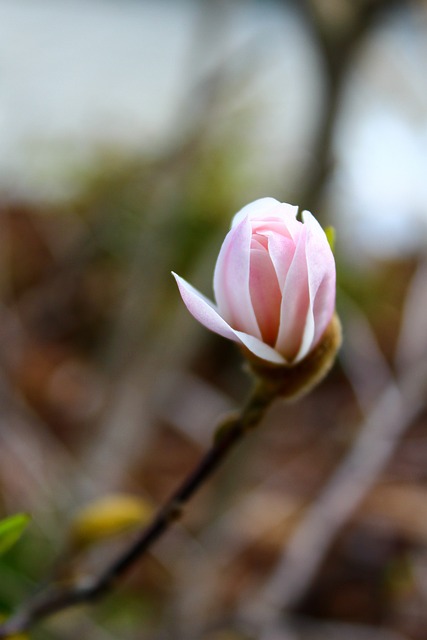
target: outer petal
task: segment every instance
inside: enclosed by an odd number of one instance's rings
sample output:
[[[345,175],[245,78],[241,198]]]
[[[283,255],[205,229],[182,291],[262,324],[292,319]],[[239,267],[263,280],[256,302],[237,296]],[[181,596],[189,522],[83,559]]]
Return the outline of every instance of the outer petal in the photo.
[[[268,250],[272,263],[273,264],[281,291],[283,291],[290,266],[294,257],[295,251],[295,243],[290,239],[278,234],[267,235],[268,241]]]
[[[261,333],[257,322],[250,295],[250,255],[252,228],[249,220],[245,217],[238,225],[230,230],[223,243],[216,264],[214,276],[214,291],[219,313],[236,329],[255,336],[261,338]]]
[[[306,255],[306,241],[307,231],[302,224],[301,232],[295,249],[295,253],[287,275],[285,284],[282,290],[282,301],[279,331],[275,347],[285,358],[292,361],[298,356],[303,336],[309,305],[309,294]]]
[[[277,207],[271,210],[262,217],[252,219],[253,228],[255,232],[266,235],[277,234],[292,239],[293,243],[297,241],[303,226],[301,222],[296,219],[298,211],[298,207],[282,203],[277,206]]]
[[[231,226],[232,228],[236,226],[246,217],[252,220],[276,219],[279,220],[294,220],[296,223],[296,216],[298,211],[298,207],[287,203],[282,203],[271,197],[264,197],[266,198],[261,198],[245,206],[234,216]]]
[[[259,358],[272,363],[279,364],[286,364],[287,362],[285,358],[277,351],[257,338],[242,332],[235,331],[235,333],[245,347],[252,353]]]
[[[294,362],[298,362],[304,358],[309,352],[314,345],[315,341],[315,324],[313,311],[312,306],[310,301],[310,305],[307,314],[303,333],[301,342],[300,347],[296,356]]]
[[[281,208],[281,213],[283,221],[286,225],[288,231],[290,235],[295,243],[297,242],[303,226],[301,222],[298,220],[296,218],[298,211],[298,207],[282,203]]]
[[[316,344],[326,329],[332,317],[335,306],[336,284],[336,273],[334,257],[323,229],[310,212],[304,210],[303,215],[304,223],[307,229],[307,242],[306,246],[309,292],[310,298],[310,310],[313,315],[313,321],[315,326],[312,347]]]
[[[207,328],[216,333],[224,337],[238,342],[239,341],[235,333],[228,324],[219,314],[213,303],[182,278],[173,272],[172,273],[178,285],[181,296],[187,308],[194,317],[197,320]]]
[[[274,363],[283,364],[287,361],[276,351],[271,347],[267,345],[257,338],[246,333],[234,330],[219,314],[211,301],[210,301],[182,278],[173,272],[172,273],[178,285],[183,301],[192,315],[197,320],[207,328],[220,335],[227,338],[240,343],[256,356],[262,359]]]
[[[247,217],[250,219],[264,217],[267,212],[270,216],[271,211],[277,208],[281,203],[275,199],[270,197],[263,197],[245,206],[234,216],[230,227],[233,228],[242,222],[243,219]]]

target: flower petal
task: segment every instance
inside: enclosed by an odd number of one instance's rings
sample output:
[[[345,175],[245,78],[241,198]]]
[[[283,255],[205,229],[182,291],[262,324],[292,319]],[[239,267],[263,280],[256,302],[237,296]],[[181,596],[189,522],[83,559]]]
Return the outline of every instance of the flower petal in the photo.
[[[313,314],[315,327],[312,347],[316,344],[326,329],[332,317],[335,306],[336,282],[336,271],[334,258],[324,230],[310,212],[304,210],[303,215],[304,225],[307,229],[307,240],[306,247],[310,308]]]
[[[196,320],[212,331],[224,337],[240,343],[244,346],[252,353],[258,357],[269,362],[280,364],[286,363],[285,359],[276,351],[271,347],[267,345],[257,338],[246,333],[235,330],[220,316],[212,302],[210,301],[176,273],[172,272],[178,285],[183,300],[187,308]]]
[[[280,289],[283,290],[290,266],[294,257],[295,251],[295,243],[290,239],[281,235],[274,233],[268,236],[268,251],[276,274]]]
[[[250,255],[252,228],[249,220],[246,216],[238,225],[230,230],[223,243],[216,264],[214,276],[214,292],[220,315],[235,329],[261,338],[261,333],[257,322],[250,295]]]
[[[285,358],[277,351],[257,338],[240,331],[235,331],[236,335],[244,346],[252,353],[259,358],[266,361],[276,364],[286,364],[287,362]]]
[[[298,211],[298,207],[284,204],[280,204],[275,210],[271,212],[271,215],[252,220],[252,223],[254,232],[265,235],[269,235],[278,234],[290,239],[296,244],[301,231],[302,223],[296,219]]]
[[[314,345],[315,329],[315,323],[314,314],[310,303],[307,313],[301,342],[300,347],[294,361],[296,363],[303,359],[308,353]]]
[[[242,222],[243,219],[247,217],[250,219],[264,217],[267,212],[269,216],[273,210],[281,204],[280,202],[273,198],[269,197],[265,197],[256,200],[243,207],[233,218],[231,225],[232,229]]]
[[[211,301],[198,291],[182,278],[173,272],[172,273],[178,285],[181,296],[187,308],[196,320],[212,331],[224,337],[235,341],[239,341],[236,337],[235,333],[225,320],[221,317],[217,310]]]
[[[282,294],[282,300],[279,332],[275,347],[287,359],[292,361],[298,356],[303,337],[310,300],[309,295],[306,253],[306,243],[307,229],[302,225],[292,262],[289,268]]]
[[[254,239],[252,243],[250,267],[250,292],[253,307],[261,333],[263,341],[269,345],[274,346],[278,334],[281,302],[281,292],[273,264],[268,251],[268,247],[264,247]]]

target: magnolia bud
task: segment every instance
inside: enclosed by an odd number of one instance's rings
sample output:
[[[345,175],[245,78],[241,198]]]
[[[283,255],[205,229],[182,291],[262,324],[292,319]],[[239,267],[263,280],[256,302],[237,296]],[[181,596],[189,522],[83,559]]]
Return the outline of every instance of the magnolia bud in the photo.
[[[303,211],[303,223],[296,219],[297,207],[282,203],[272,198],[263,198],[244,207],[233,219],[231,228],[224,241],[217,260],[214,277],[215,305],[180,277],[174,274],[184,302],[194,317],[209,329],[242,345],[247,352],[259,360],[276,365],[294,366],[304,361],[320,343],[332,319],[335,306],[335,261],[325,233],[311,213]]]

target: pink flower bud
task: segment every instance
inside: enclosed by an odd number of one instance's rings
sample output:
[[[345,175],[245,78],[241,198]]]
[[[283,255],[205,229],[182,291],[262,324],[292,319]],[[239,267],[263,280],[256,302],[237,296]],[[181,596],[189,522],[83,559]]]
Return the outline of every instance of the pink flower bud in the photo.
[[[319,342],[333,316],[335,304],[335,261],[324,231],[310,212],[304,210],[301,223],[296,218],[298,208],[271,198],[262,198],[244,207],[233,219],[231,228],[224,241],[217,260],[214,277],[215,305],[180,277],[174,274],[183,300],[191,314],[207,328],[242,345],[260,359],[277,364],[293,364],[302,360]]]

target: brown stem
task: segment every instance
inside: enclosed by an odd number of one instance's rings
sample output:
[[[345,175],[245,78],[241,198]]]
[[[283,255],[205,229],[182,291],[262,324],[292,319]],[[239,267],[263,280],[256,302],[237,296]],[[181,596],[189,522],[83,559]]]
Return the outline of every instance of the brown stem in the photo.
[[[125,552],[110,564],[101,574],[90,581],[66,587],[53,585],[24,604],[21,609],[0,627],[0,640],[15,634],[25,632],[41,620],[55,613],[79,604],[92,602],[109,591],[128,569],[132,567],[170,527],[172,523],[180,517],[184,506],[193,495],[211,476],[225,459],[230,451],[250,429],[256,426],[260,421],[275,395],[274,389],[259,383],[255,388],[247,404],[237,416],[227,419],[220,424],[213,444],[196,467],[186,478],[140,535]]]

